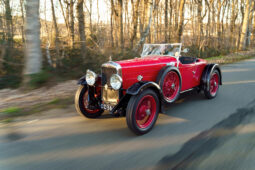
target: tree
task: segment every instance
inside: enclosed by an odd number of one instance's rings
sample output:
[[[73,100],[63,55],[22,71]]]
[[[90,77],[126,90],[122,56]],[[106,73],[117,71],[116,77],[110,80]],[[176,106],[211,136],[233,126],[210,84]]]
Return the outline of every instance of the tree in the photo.
[[[130,44],[131,49],[133,48],[134,42],[134,41],[137,37],[137,32],[138,20],[138,16],[139,12],[138,11],[140,0],[136,0],[136,2],[133,1],[135,0],[131,0],[132,8],[133,14],[132,12],[133,24],[133,29],[131,37]]]
[[[57,64],[58,65],[60,53],[60,46],[59,48],[60,44],[59,35],[59,31],[57,23],[57,19],[56,18],[54,5],[53,0],[51,0],[52,17],[53,18],[54,28],[55,31],[54,32],[55,34],[54,39],[57,56],[56,59],[57,61],[55,65],[55,68]]]
[[[83,58],[84,59],[85,59],[86,49],[86,44],[85,27],[85,21],[83,8],[84,0],[78,0],[76,10],[77,10],[78,24],[79,32],[80,46],[81,50],[81,54]]]
[[[42,63],[42,55],[40,45],[41,45],[40,36],[40,29],[39,8],[39,4],[40,4],[39,0],[26,0],[26,19],[25,32],[26,40],[27,44],[25,48],[25,55],[26,59],[25,63],[24,74],[26,78],[24,79],[24,83],[26,83],[30,81],[30,77],[28,76],[39,73],[41,71]]]
[[[124,35],[123,30],[123,2],[122,0],[118,0],[118,8],[119,22],[119,30],[120,28],[119,32],[120,36],[121,47],[122,51],[124,48],[124,37],[123,33]]]
[[[231,32],[230,39],[230,46],[231,46],[235,43],[233,42],[234,40],[234,36],[235,36],[234,32],[235,28],[235,23],[238,16],[238,14],[237,7],[236,7],[238,3],[237,4],[238,0],[232,0],[232,5],[231,14],[230,29],[230,34]]]
[[[164,30],[165,38],[165,42],[168,42],[168,37],[169,39],[168,34],[168,18],[169,20],[168,15],[168,0],[165,0],[165,26]]]
[[[5,10],[6,28],[7,26],[7,45],[8,47],[12,46],[13,40],[13,24],[11,11],[10,2],[9,0],[4,0]]]
[[[146,24],[144,29],[139,28],[141,29],[141,35],[140,39],[137,44],[135,48],[134,47],[134,51],[138,52],[138,49],[139,51],[141,47],[144,43],[148,35],[149,35],[152,21],[152,16],[154,11],[155,13],[155,9],[156,9],[159,2],[159,0],[147,0],[145,1],[145,0],[143,1],[148,3],[145,3],[145,6],[147,5],[147,7],[145,7],[145,15],[144,17],[145,23]]]
[[[75,1],[74,0],[70,0],[70,22],[69,20],[70,26],[71,40],[71,47],[74,48],[74,5]]]
[[[240,45],[239,50],[245,50],[247,47],[247,43],[246,45],[248,34],[247,36],[248,31],[249,21],[250,9],[252,0],[246,0],[245,11],[243,22],[241,33],[240,41]]]
[[[184,10],[185,0],[181,0],[180,2],[179,11],[179,19],[177,33],[177,39],[176,37],[177,42],[181,42],[181,38],[183,33],[183,29],[184,17]]]

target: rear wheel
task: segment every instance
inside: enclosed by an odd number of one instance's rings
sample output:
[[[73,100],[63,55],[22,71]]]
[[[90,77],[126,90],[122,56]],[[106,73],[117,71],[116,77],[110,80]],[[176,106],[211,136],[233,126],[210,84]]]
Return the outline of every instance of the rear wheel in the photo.
[[[149,89],[148,89],[144,91],[139,95],[135,96],[132,96],[129,102],[127,107],[126,118],[127,124],[130,130],[134,132],[135,134],[140,135],[147,133],[153,128],[158,117],[159,111],[159,104],[160,106],[159,100],[157,95],[153,90]]]
[[[161,87],[164,100],[168,103],[171,103],[177,100],[179,96],[181,88],[181,81],[179,76],[178,73],[172,70],[166,73],[161,81]]]
[[[205,96],[209,99],[215,98],[217,95],[219,89],[220,77],[218,70],[214,70],[210,76],[209,85],[209,87],[204,90],[204,92]]]
[[[88,90],[87,86],[80,86],[77,91],[75,97],[75,105],[77,112],[84,116],[88,118],[96,118],[100,116],[101,116],[104,111],[99,107],[97,103],[94,103],[94,106],[90,106],[90,103]]]

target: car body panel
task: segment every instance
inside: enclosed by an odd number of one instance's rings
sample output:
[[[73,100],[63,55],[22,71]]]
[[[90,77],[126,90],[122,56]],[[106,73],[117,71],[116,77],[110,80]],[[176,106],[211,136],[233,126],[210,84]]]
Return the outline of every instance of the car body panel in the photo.
[[[183,64],[178,61],[176,57],[170,56],[149,56],[142,58],[138,58],[127,60],[118,61],[115,63],[118,63],[121,67],[122,71],[123,83],[122,88],[126,90],[127,89],[134,84],[138,82],[137,78],[140,74],[143,78],[143,81],[149,81],[156,82],[156,79],[158,74],[162,68],[168,65],[179,67],[182,79],[182,86],[181,91],[184,91],[197,86],[200,84],[200,81],[202,73],[206,65],[206,61],[201,59],[197,59],[196,62],[189,64]]]

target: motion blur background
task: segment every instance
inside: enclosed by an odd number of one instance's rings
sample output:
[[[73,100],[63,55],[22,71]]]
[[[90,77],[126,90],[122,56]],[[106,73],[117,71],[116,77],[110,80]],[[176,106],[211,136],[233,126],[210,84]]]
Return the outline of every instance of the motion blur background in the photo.
[[[99,71],[101,64],[109,59],[109,55],[115,60],[131,58],[138,56],[144,43],[159,43],[182,42],[185,46],[190,48],[190,55],[203,58],[223,55],[240,50],[245,50],[249,47],[254,46],[255,17],[254,16],[254,1],[250,0],[133,0],[30,0],[0,0],[0,88],[16,88],[22,86],[30,89],[53,84],[70,79],[76,79],[83,75],[88,67],[94,70]]]

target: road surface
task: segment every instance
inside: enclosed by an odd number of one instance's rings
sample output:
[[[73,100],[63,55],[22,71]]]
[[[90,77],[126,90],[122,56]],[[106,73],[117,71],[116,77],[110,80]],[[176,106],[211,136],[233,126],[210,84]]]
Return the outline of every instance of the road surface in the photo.
[[[103,115],[102,118],[94,120],[88,120],[79,116],[72,105],[66,109],[56,109],[30,116],[9,125],[0,125],[0,169],[7,170],[15,169],[20,170],[34,169],[38,170],[43,169],[122,169],[152,169],[158,166],[162,159],[179,151],[185,143],[193,137],[206,130],[211,128],[219,122],[227,118],[234,113],[240,108],[244,108],[255,99],[255,59],[251,59],[239,63],[228,65],[222,67],[224,85],[220,87],[220,91],[216,99],[210,100],[205,99],[204,95],[192,93],[182,98],[177,102],[168,106],[165,114],[160,114],[157,124],[151,132],[143,136],[136,136],[130,132],[126,125],[125,118],[113,118],[107,115]]]

